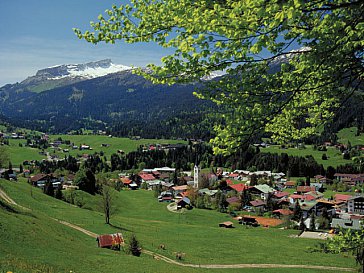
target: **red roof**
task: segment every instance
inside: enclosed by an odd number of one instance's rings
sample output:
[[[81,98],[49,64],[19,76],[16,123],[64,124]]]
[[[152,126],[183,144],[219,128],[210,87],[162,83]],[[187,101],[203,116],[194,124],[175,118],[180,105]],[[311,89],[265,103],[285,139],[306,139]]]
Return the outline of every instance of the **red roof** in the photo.
[[[231,173],[227,176],[232,177],[237,177],[240,175],[236,173]]]
[[[39,173],[41,174],[37,174],[31,177],[31,181],[33,182],[37,182],[41,180],[43,180],[48,178],[52,179],[50,178],[53,178],[52,174],[47,174]]]
[[[313,185],[312,187],[310,186],[297,186],[297,192],[306,192],[315,191],[316,189]]]
[[[303,196],[303,198],[305,201],[309,201],[316,200],[316,197],[313,196],[309,194],[307,194]]]
[[[278,191],[279,192],[275,192],[274,195],[276,198],[282,198],[289,195],[290,194],[286,192],[282,192]]]
[[[113,234],[99,235],[97,238],[99,247],[108,247],[124,244],[124,241],[121,233],[117,233]]]
[[[119,179],[125,184],[129,184],[133,182],[133,181],[126,177]]]
[[[229,179],[226,180],[226,181],[228,185],[232,185],[233,183],[233,181]]]
[[[294,213],[290,210],[286,209],[276,209],[278,210],[274,210],[273,213],[278,213],[282,215],[291,215]]]
[[[295,199],[302,199],[305,197],[302,195],[297,194],[293,194],[289,196],[290,198]]]
[[[349,200],[352,196],[351,195],[341,194],[335,194],[334,198],[336,202],[344,201],[345,202]]]
[[[147,181],[151,180],[155,180],[156,178],[151,174],[147,174],[143,173],[145,174],[140,174],[140,176],[143,180]]]
[[[178,191],[184,191],[188,189],[188,185],[183,185],[179,186],[176,186],[172,187],[173,190]]]
[[[238,192],[242,192],[248,189],[249,187],[242,183],[238,184],[229,185],[229,187],[237,191]]]

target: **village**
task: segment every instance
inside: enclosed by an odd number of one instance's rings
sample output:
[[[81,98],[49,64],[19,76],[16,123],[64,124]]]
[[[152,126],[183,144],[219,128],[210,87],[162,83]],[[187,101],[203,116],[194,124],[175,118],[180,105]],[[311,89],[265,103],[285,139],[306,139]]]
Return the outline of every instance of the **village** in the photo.
[[[335,193],[331,196],[325,198],[325,190],[332,185],[333,181],[321,175],[317,175],[312,179],[296,181],[287,180],[284,173],[273,173],[269,171],[257,171],[235,170],[231,172],[225,172],[222,168],[218,168],[216,173],[202,173],[198,166],[195,166],[193,171],[180,172],[176,180],[176,169],[168,167],[145,169],[136,174],[119,173],[117,178],[111,178],[109,182],[117,190],[146,190],[155,192],[156,202],[166,202],[170,211],[189,210],[194,208],[203,209],[215,209],[223,213],[227,213],[240,224],[255,226],[270,226],[270,219],[279,219],[279,221],[273,221],[274,225],[279,225],[302,230],[334,233],[341,228],[355,230],[359,230],[364,216],[364,198],[358,190],[351,192],[351,187],[362,184],[364,180],[364,174],[350,174],[334,173],[335,180],[346,185],[349,190],[347,194],[343,193]],[[1,177],[16,181],[17,174],[27,177],[28,183],[45,191],[48,184],[52,185],[54,193],[58,188],[64,191],[71,191],[80,190],[78,185],[74,184],[75,174],[60,175],[53,173],[39,173],[31,176],[28,170],[23,170],[23,174],[18,174],[19,168],[13,170],[5,169],[0,170]],[[217,224],[224,227],[231,227],[235,225],[232,221]]]
[[[132,139],[137,142],[136,151],[125,151],[123,146],[115,145],[115,138],[104,136],[97,142],[91,141],[95,136],[88,137],[90,143],[84,141],[76,143],[70,135],[68,140],[66,136],[55,138],[46,134],[2,133],[2,145],[9,145],[13,142],[18,143],[20,149],[30,149],[42,156],[42,161],[25,157],[20,166],[14,166],[9,162],[9,167],[0,169],[0,177],[14,183],[25,182],[33,188],[38,188],[45,194],[76,206],[83,208],[85,204],[83,200],[78,198],[83,193],[102,196],[106,186],[117,192],[147,191],[153,195],[155,202],[161,204],[171,213],[184,214],[194,210],[216,211],[228,217],[225,221],[208,223],[221,228],[275,228],[297,230],[297,237],[324,240],[344,229],[361,230],[364,213],[364,197],[361,192],[364,179],[364,173],[330,173],[327,178],[318,166],[304,168],[308,173],[294,169],[296,165],[285,165],[288,174],[283,171],[262,170],[256,167],[245,169],[233,169],[234,166],[228,167],[228,159],[217,159],[213,157],[211,162],[206,157],[209,153],[202,140],[191,140],[181,143],[143,143],[141,139]],[[97,237],[99,247],[119,250],[125,242],[122,232],[111,234],[104,234]],[[270,145],[263,142],[251,146],[250,150],[259,155],[259,148],[264,149]],[[341,144],[334,148],[346,155],[350,151],[346,146]],[[273,159],[278,162],[283,160],[288,164],[287,156]],[[191,160],[196,161],[197,157],[206,159],[192,165]],[[181,260],[184,256],[178,251],[175,259]],[[294,173],[302,173],[306,176],[290,177]],[[214,163],[225,166],[205,168]],[[324,143],[322,147],[331,147],[332,143]],[[198,156],[196,151],[207,150]],[[136,247],[136,255],[140,255],[139,247]],[[113,217],[108,214],[106,222]],[[168,166],[162,166],[166,162],[170,162]],[[315,169],[321,172],[314,174]]]
[[[139,164],[140,169],[129,171],[116,172],[119,168],[108,168],[108,164],[114,165],[113,160],[119,161],[127,154],[121,149],[116,149],[111,157],[111,162],[98,159],[103,153],[100,149],[114,149],[111,144],[104,141],[94,152],[92,146],[86,143],[82,143],[78,145],[71,141],[60,138],[51,140],[48,134],[33,135],[20,132],[0,133],[3,144],[8,144],[10,139],[26,142],[18,145],[40,150],[39,154],[47,157],[40,162],[33,160],[24,160],[19,169],[11,165],[6,169],[0,169],[0,177],[10,180],[16,181],[19,176],[26,178],[29,184],[53,195],[58,191],[58,195],[62,200],[62,192],[81,190],[92,193],[97,193],[98,186],[93,185],[91,191],[75,179],[79,168],[84,165],[103,164],[104,168],[103,172],[114,171],[107,176],[107,183],[117,190],[144,190],[153,191],[157,202],[167,203],[169,211],[177,211],[196,208],[201,209],[212,209],[228,214],[240,224],[269,226],[273,224],[295,229],[334,233],[340,228],[356,230],[361,229],[361,221],[364,217],[364,199],[359,186],[363,184],[364,174],[340,173],[335,173],[328,178],[318,173],[312,177],[303,177],[292,180],[284,172],[275,172],[264,170],[238,170],[224,171],[221,167],[201,170],[201,166],[196,165],[188,171],[170,167],[142,168],[143,164]],[[179,149],[185,149],[186,144],[148,144],[140,145],[139,151],[142,155],[163,152],[168,154]],[[78,156],[74,158],[68,154],[73,150],[81,152]],[[229,221],[220,225],[226,227],[233,227],[233,222]],[[267,143],[254,144],[255,148],[269,146]],[[341,145],[336,148],[342,150],[347,148]],[[194,146],[202,142],[193,140]],[[324,148],[332,143],[324,143]],[[69,171],[57,171],[65,168]],[[98,183],[94,177],[94,184]],[[104,140],[111,138],[105,136]],[[271,223],[269,219],[275,220]],[[60,154],[64,154],[63,159]]]

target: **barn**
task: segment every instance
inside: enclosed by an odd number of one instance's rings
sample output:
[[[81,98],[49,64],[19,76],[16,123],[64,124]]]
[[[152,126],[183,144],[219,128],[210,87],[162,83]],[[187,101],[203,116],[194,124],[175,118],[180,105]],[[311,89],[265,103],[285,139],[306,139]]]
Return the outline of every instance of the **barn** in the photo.
[[[121,233],[114,233],[116,234],[111,234],[99,235],[96,240],[98,243],[98,247],[104,248],[108,248],[113,249],[120,250],[120,245],[124,245],[124,241],[123,237]]]

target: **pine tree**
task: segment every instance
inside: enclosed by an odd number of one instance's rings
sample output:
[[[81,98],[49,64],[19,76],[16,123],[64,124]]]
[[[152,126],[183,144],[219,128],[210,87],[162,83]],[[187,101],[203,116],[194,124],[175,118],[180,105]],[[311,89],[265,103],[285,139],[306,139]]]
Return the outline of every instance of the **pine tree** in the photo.
[[[293,210],[293,219],[295,220],[299,220],[301,218],[302,214],[302,210],[299,204],[299,202],[300,201],[296,200],[295,206]]]
[[[136,237],[135,234],[132,234],[130,239],[129,246],[129,250],[132,255],[135,256],[139,257],[141,254],[141,248],[139,244],[139,242]]]
[[[45,184],[44,189],[44,193],[50,196],[54,197],[54,190],[52,182],[48,179],[46,183]]]
[[[63,196],[62,190],[62,186],[61,184],[59,185],[58,186],[55,192],[55,198],[60,199],[58,200],[62,200]]]
[[[315,212],[312,212],[310,216],[310,222],[309,229],[312,231],[316,230],[315,223],[315,217],[316,219],[315,214]]]

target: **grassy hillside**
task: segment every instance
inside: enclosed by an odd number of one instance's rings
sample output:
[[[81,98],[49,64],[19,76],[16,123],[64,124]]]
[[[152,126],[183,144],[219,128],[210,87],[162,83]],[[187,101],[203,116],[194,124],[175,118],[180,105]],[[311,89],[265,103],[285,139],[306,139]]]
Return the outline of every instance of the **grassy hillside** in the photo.
[[[179,140],[151,139],[132,140],[128,138],[115,138],[117,137],[110,138],[106,136],[92,135],[50,135],[50,142],[54,141],[60,138],[63,140],[69,140],[76,145],[86,144],[92,147],[92,150],[73,150],[66,145],[61,145],[61,149],[69,149],[69,152],[57,151],[51,148],[47,149],[46,152],[53,154],[57,154],[60,158],[64,158],[64,156],[69,154],[75,156],[85,154],[93,154],[97,152],[103,151],[105,156],[110,159],[111,154],[115,153],[119,150],[122,150],[127,153],[136,150],[140,145],[151,144],[168,144],[185,143],[185,141]],[[7,147],[10,157],[11,162],[15,167],[20,164],[25,160],[41,160],[47,157],[38,153],[42,150],[28,147],[20,147],[19,144],[25,144],[27,140],[15,139],[10,139]],[[109,147],[102,147],[101,144],[109,144]]]
[[[297,231],[272,228],[244,228],[236,224],[236,229],[219,229],[217,223],[232,219],[227,215],[212,211],[194,209],[181,214],[169,212],[164,204],[158,203],[153,196],[153,192],[140,190],[115,192],[113,202],[116,210],[111,218],[112,226],[105,225],[102,213],[73,206],[45,195],[37,189],[30,190],[30,186],[25,183],[16,183],[0,180],[0,186],[18,203],[33,210],[29,212],[23,211],[11,212],[0,206],[0,272],[71,272],[145,272],[205,272],[209,270],[187,268],[158,261],[146,255],[136,258],[120,252],[97,248],[94,239],[80,232],[60,224],[51,218],[64,220],[99,234],[113,232],[122,232],[127,239],[134,232],[145,249],[155,251],[172,258],[177,250],[186,253],[184,262],[196,264],[270,263],[326,265],[330,266],[355,267],[354,259],[338,255],[310,253],[310,248],[317,244],[316,240],[291,238]],[[320,272],[316,270],[302,269],[214,269],[213,272]],[[83,195],[84,207],[97,209],[100,197]],[[166,245],[166,250],[156,250],[161,243]]]
[[[272,145],[268,147],[259,149],[264,153],[276,153],[280,154],[285,153],[291,156],[300,156],[304,157],[308,155],[312,155],[317,162],[325,167],[331,166],[335,167],[339,165],[344,165],[352,162],[352,160],[348,160],[344,159],[342,153],[337,149],[333,147],[327,147],[327,151],[322,151],[314,150],[312,145],[305,145],[305,149],[291,148],[286,148],[282,149],[279,145]],[[328,159],[323,161],[322,156],[323,154],[326,154]]]
[[[348,142],[350,142],[352,146],[359,145],[363,145],[364,143],[364,134],[362,133],[358,135],[357,134],[357,128],[355,127],[351,127],[349,128],[345,128],[339,131],[337,135],[338,137],[338,142],[344,144],[348,144]]]
[[[352,163],[352,160],[348,160],[344,159],[342,154],[339,150],[334,147],[327,147],[327,151],[322,151],[314,150],[312,145],[306,145],[305,149],[291,148],[287,148],[283,149],[278,145],[273,145],[269,147],[261,149],[261,152],[266,153],[279,153],[277,154],[286,153],[292,156],[303,156],[312,155],[318,163],[323,165],[326,169],[329,166],[337,167],[339,165],[343,165],[347,164]],[[338,137],[338,143],[345,144],[345,145],[350,142],[352,146],[364,144],[364,134],[357,135],[357,127],[351,127],[340,130],[337,135]],[[322,154],[326,154],[328,159],[323,161]]]

